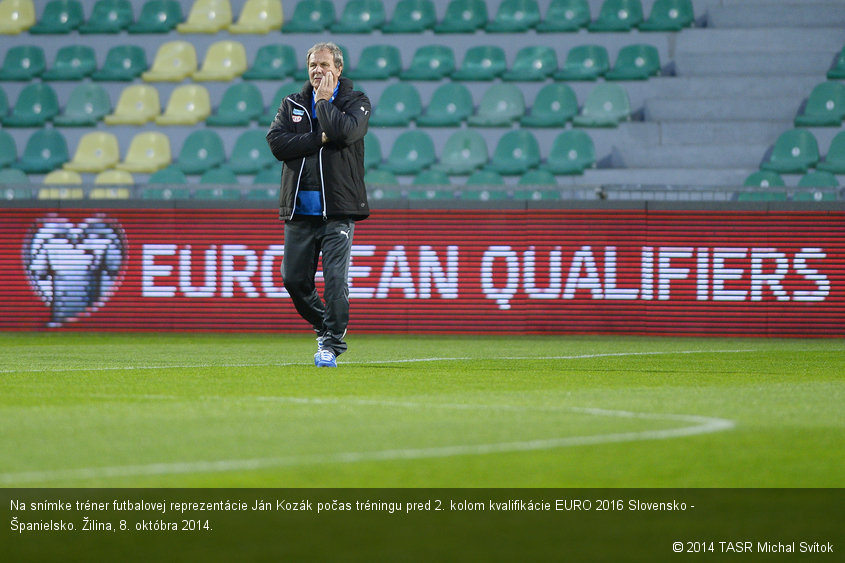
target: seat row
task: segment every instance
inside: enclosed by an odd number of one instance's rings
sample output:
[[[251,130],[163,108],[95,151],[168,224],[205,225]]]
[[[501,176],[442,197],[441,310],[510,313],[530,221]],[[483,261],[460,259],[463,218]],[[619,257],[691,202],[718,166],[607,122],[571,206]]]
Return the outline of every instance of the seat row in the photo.
[[[845,131],[838,132],[833,138],[824,159],[822,159],[817,140],[810,130],[799,128],[795,128],[781,134],[776,141],[768,158],[763,161],[760,167],[762,171],[767,171],[779,174],[805,174],[811,168],[835,174],[845,174]]]
[[[130,0],[98,0],[87,20],[79,0],[49,0],[38,19],[32,0],[0,0],[0,34],[62,34],[70,32],[112,34],[126,30],[130,33],[167,33],[173,30],[182,33],[216,33],[221,32],[263,34],[280,30],[286,33],[319,33],[329,31],[336,33],[419,33],[432,30],[436,33],[523,32],[533,29],[539,32],[570,32],[585,28],[591,31],[677,31],[694,23],[692,0],[656,0],[646,20],[640,0],[604,0],[596,19],[592,19],[588,0],[552,0],[543,16],[536,0],[501,0],[494,14],[489,13],[485,0],[451,0],[442,19],[438,19],[433,0],[399,0],[389,20],[382,0],[348,0],[339,14],[332,0],[299,0],[290,20],[285,22],[281,0],[246,0],[236,22],[229,0],[195,0],[184,22],[180,1],[174,0],[146,0],[136,22]]]
[[[248,80],[281,80],[290,77],[305,80],[307,75],[292,45],[272,44],[259,47],[250,66],[243,43],[225,39],[210,45],[200,66],[195,48],[190,42],[178,40],[164,43],[158,49],[152,65],[148,64],[145,50],[139,45],[119,45],[109,48],[102,66],[98,67],[94,48],[83,45],[70,45],[59,48],[49,69],[43,49],[36,45],[17,45],[6,50],[0,70],[0,81],[30,81],[37,78],[47,81],[92,79],[98,81],[132,81],[138,79],[148,82],[213,81],[230,81],[239,77]],[[637,43],[621,47],[612,66],[607,48],[601,45],[580,45],[569,49],[563,65],[559,66],[556,50],[548,46],[530,46],[521,48],[516,54],[512,65],[508,65],[504,49],[496,45],[475,46],[468,49],[459,68],[453,49],[442,45],[429,45],[417,48],[407,69],[402,64],[400,48],[394,45],[377,44],[364,47],[355,66],[347,63],[344,74],[356,80],[383,80],[392,79],[433,81],[447,79],[466,81],[487,81],[499,78],[506,81],[583,80],[645,80],[663,72],[659,52],[654,45]],[[350,61],[346,51],[343,60]]]

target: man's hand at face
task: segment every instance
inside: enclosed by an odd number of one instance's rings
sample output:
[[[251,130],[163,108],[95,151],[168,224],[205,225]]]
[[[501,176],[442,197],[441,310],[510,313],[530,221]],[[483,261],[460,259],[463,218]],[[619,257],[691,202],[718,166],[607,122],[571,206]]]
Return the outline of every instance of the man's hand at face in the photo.
[[[333,94],[338,81],[336,76],[331,71],[327,71],[323,76],[315,93],[316,97],[316,100],[330,100]]]

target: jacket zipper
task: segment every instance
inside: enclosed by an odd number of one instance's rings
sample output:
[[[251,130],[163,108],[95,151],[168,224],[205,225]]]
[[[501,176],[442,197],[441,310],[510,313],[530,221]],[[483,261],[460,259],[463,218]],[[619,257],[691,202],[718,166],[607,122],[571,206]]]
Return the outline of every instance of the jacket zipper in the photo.
[[[302,171],[304,170],[305,158],[303,158],[298,177],[297,178],[296,189],[295,189],[291,213],[289,219],[293,219],[295,213],[296,201],[300,186]],[[310,111],[290,98],[287,99],[294,105],[300,107],[308,118],[309,122],[309,132],[313,132],[313,122],[310,115]],[[324,205],[323,215],[325,218],[325,202]],[[322,164],[321,166],[321,184],[322,182]]]

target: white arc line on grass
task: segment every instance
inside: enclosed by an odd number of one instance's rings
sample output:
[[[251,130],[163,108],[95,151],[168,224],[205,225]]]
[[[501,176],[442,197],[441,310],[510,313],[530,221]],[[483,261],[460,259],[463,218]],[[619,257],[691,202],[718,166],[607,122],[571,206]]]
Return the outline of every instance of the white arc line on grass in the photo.
[[[357,463],[361,462],[407,460],[547,450],[569,447],[638,441],[671,439],[730,430],[735,427],[734,421],[719,418],[677,414],[642,413],[608,409],[571,407],[558,410],[600,416],[674,421],[692,424],[679,428],[519,441],[484,444],[469,444],[420,448],[405,448],[360,452],[346,452],[247,459],[145,464],[12,473],[0,473],[0,484],[7,486],[18,486],[29,483],[69,480],[173,475],[196,473],[213,473],[333,463]],[[339,399],[334,402],[351,402],[362,405],[375,405],[420,408],[424,403],[364,400],[356,401],[344,401]],[[516,407],[489,405],[447,405],[433,405],[448,408],[521,408]],[[266,397],[262,399],[296,402],[317,402],[321,401],[290,397]]]

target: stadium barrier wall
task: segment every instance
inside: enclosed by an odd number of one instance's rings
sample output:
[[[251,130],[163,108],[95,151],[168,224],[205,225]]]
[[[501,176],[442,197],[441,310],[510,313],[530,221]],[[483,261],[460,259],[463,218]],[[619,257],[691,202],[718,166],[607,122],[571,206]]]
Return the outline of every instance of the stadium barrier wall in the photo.
[[[378,209],[356,226],[350,271],[351,331],[381,333],[463,333],[534,334],[597,333],[845,337],[845,209],[812,207],[806,209],[738,208],[703,204],[668,210],[640,202],[617,208],[508,209],[491,207],[479,209]],[[35,207],[0,208],[1,329],[28,331],[240,331],[301,332],[309,330],[294,310],[282,283],[283,225],[271,209],[103,207],[99,206]]]

